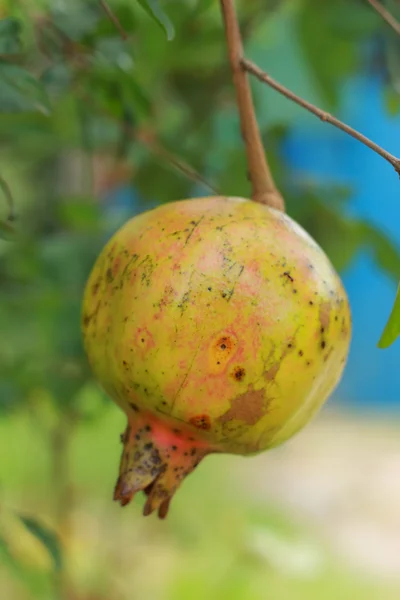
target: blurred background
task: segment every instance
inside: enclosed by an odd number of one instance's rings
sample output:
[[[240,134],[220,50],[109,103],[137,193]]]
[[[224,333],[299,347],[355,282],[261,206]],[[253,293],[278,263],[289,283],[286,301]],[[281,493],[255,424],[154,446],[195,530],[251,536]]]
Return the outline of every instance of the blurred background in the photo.
[[[400,598],[400,397],[397,371],[400,359],[400,344],[381,351],[376,346],[391,309],[400,273],[400,185],[396,173],[383,159],[341,132],[320,121],[258,82],[253,82],[257,111],[272,169],[287,202],[288,212],[318,240],[342,275],[352,306],[354,330],[350,359],[341,386],[314,422],[283,447],[251,459],[227,456],[209,457],[184,483],[165,522],[141,517],[142,497],[124,510],[111,501],[120,455],[119,435],[125,427],[125,416],[99,391],[86,364],[80,338],[80,303],[85,280],[102,245],[126,219],[163,202],[212,193],[213,188],[234,196],[250,194],[217,0],[116,0],[108,2],[129,38],[124,40],[99,1],[85,0],[0,0],[0,275],[0,597],[9,600],[313,600],[345,599],[390,600]],[[345,120],[391,152],[400,154],[400,40],[365,0],[244,0],[237,2],[247,55],[294,92]],[[399,2],[389,0],[385,5],[400,19]],[[10,202],[17,218],[8,221]]]

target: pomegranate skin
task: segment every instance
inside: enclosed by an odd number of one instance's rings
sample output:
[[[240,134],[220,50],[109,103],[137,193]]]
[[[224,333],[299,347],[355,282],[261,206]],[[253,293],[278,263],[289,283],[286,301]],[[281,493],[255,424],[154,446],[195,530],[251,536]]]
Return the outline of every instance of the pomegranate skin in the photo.
[[[208,452],[225,452],[246,455],[257,453],[282,443],[302,428],[320,408],[337,385],[345,365],[351,337],[351,319],[349,305],[342,283],[323,251],[299,225],[282,212],[243,198],[227,197],[207,197],[168,203],[131,219],[108,242],[93,268],[84,294],[82,324],[85,349],[95,376],[109,395],[127,414],[128,422],[115,498],[126,504],[140,488],[149,494],[145,515],[162,506],[160,517],[166,515],[170,498],[182,480]],[[150,455],[143,449],[152,443]]]

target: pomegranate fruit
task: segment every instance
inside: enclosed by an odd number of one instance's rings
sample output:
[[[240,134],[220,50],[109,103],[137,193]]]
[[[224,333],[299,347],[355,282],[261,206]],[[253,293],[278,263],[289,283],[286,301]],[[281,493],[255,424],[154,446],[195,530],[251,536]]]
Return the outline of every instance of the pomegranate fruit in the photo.
[[[82,322],[85,348],[94,374],[104,389],[126,414],[128,422],[122,441],[124,445],[114,497],[125,506],[140,489],[148,495],[144,510],[145,516],[158,508],[159,517],[166,516],[171,498],[182,481],[208,453],[223,452],[244,455],[255,454],[284,442],[304,426],[322,405],[339,381],[345,364],[350,342],[351,320],[348,301],[341,282],[323,251],[299,225],[282,212],[246,199],[230,197],[208,197],[168,203],[132,218],[108,242],[93,268],[84,295]]]

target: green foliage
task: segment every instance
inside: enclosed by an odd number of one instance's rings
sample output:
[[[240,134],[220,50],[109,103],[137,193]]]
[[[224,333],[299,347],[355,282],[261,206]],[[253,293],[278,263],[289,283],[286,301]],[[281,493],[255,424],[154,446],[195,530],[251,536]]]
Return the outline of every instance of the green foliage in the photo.
[[[30,516],[18,515],[25,528],[39,540],[47,550],[53,561],[55,571],[60,571],[62,567],[62,553],[59,539],[55,532],[50,529],[37,519]]]
[[[58,536],[50,527],[37,518],[13,513],[9,511],[2,511],[2,517],[0,521],[0,563],[6,566],[13,577],[25,587],[33,597],[43,600],[54,600],[57,585],[57,574],[62,567],[63,561],[61,546]]]
[[[168,40],[173,40],[175,33],[174,26],[166,14],[162,9],[160,5],[159,0],[137,0],[138,2],[144,9],[154,20],[154,21],[160,25],[165,32]]]
[[[21,30],[21,24],[19,20],[13,17],[8,17],[0,20],[0,55],[2,56],[18,54],[21,50],[21,42],[20,38]]]
[[[379,348],[386,348],[393,344],[400,334],[400,287],[398,287],[396,298],[388,321],[383,332],[378,344]]]

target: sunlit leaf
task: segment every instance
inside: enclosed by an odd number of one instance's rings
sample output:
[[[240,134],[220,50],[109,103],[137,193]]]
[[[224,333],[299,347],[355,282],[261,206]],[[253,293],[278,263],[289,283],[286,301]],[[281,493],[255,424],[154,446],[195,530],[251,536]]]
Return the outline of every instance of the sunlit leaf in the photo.
[[[397,293],[393,307],[390,315],[381,337],[378,343],[378,348],[384,349],[388,347],[393,344],[400,334],[400,285],[399,285]]]
[[[174,26],[162,8],[161,8],[159,0],[137,0],[138,2],[151,17],[162,27],[166,34],[169,41],[173,39],[175,34]]]

